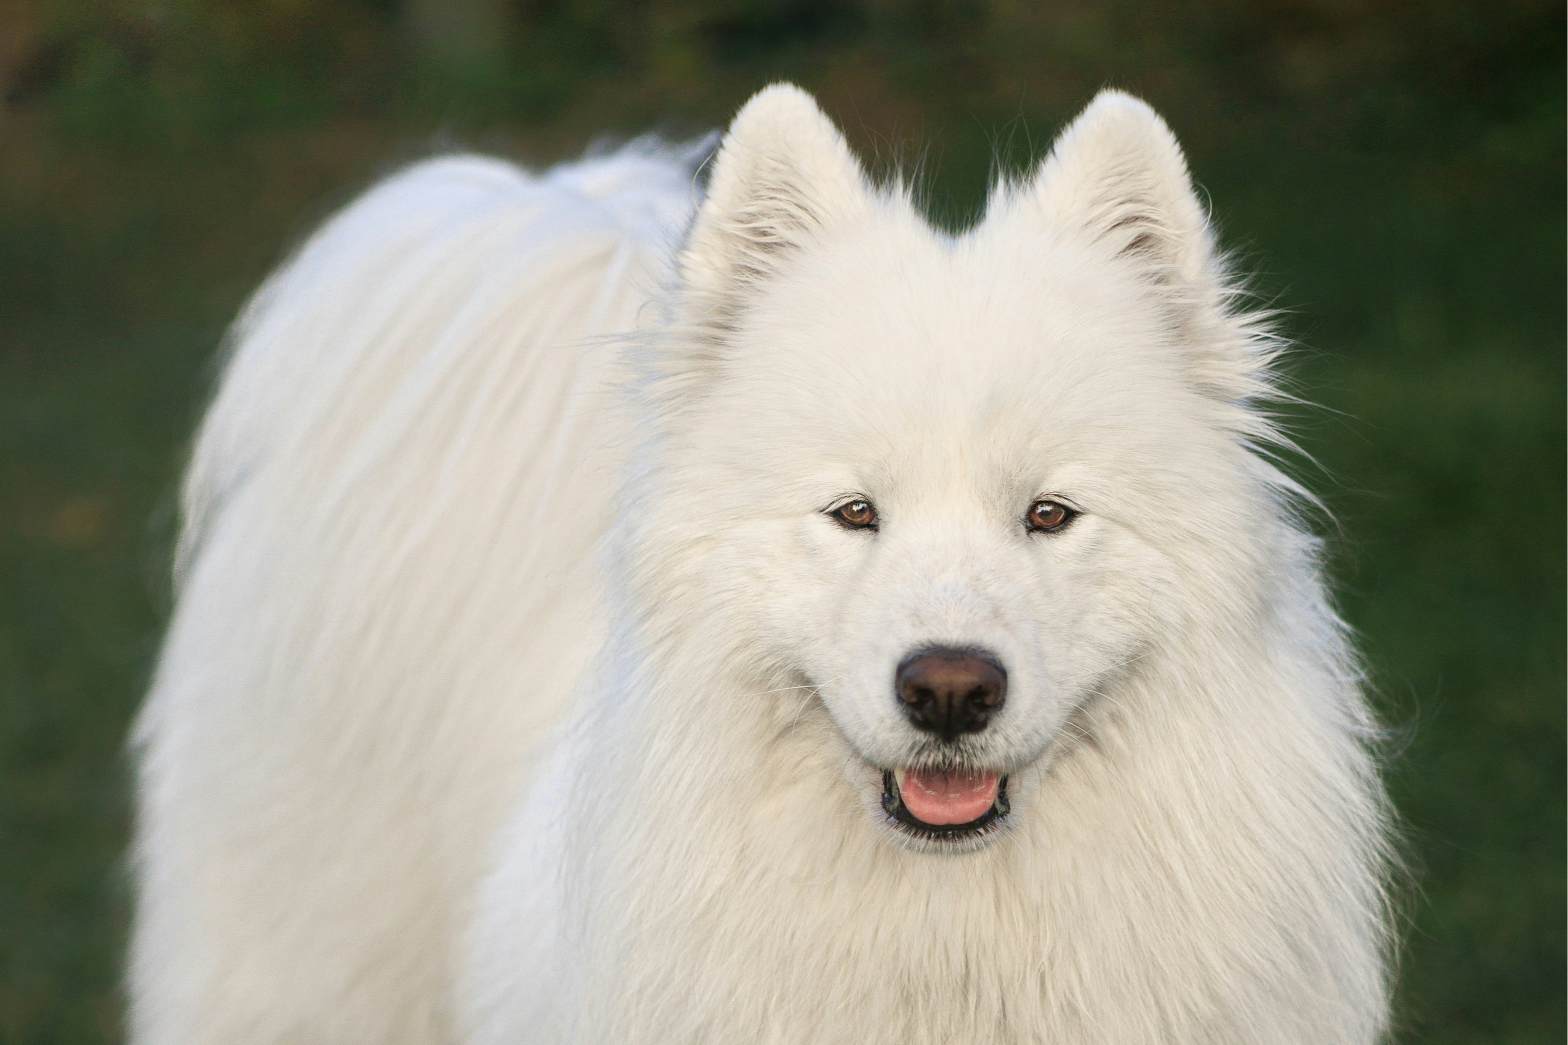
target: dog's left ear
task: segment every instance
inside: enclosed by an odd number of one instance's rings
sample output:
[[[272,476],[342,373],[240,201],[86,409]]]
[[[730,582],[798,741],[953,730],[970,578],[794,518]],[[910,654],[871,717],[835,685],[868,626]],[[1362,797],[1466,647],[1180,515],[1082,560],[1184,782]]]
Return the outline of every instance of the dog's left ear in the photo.
[[[1121,91],[1105,90],[1060,134],[1036,179],[1037,195],[1053,225],[1078,226],[1119,253],[1143,265],[1150,277],[1190,286],[1214,275],[1215,249],[1209,223],[1192,184],[1183,153],[1168,126],[1147,104]]]
[[[1182,152],[1169,126],[1145,103],[1124,93],[1106,89],[1061,134],[1041,168],[1031,191],[1051,226],[1084,232],[1136,268],[1162,294],[1187,350],[1190,371],[1197,386],[1226,401],[1244,402],[1258,395],[1268,383],[1268,365],[1277,345],[1266,331],[1266,316],[1232,314],[1233,289],[1205,209],[1195,190]]]

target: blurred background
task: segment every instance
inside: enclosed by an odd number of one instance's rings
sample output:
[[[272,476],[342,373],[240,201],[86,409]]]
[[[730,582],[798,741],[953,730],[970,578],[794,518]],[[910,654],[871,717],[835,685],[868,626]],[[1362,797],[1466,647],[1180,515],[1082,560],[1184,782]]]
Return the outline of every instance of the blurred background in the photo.
[[[1402,1042],[1560,1042],[1564,1040],[1564,12],[1561,0],[1365,3],[1360,0],[1223,0],[1205,5],[831,0],[249,0],[0,0],[0,1041],[92,1042],[119,1038],[118,977],[130,896],[124,862],[131,792],[123,741],[167,619],[176,476],[214,375],[214,349],[248,291],[313,225],[379,175],[442,148],[485,148],[534,164],[568,157],[603,135],[692,134],[722,123],[754,88],[776,77],[801,81],[877,164],[924,168],[936,221],[957,226],[973,218],[992,172],[1026,165],[1100,85],[1122,85],[1150,99],[1180,135],[1224,233],[1301,344],[1294,375],[1320,410],[1300,413],[1295,426],[1318,464],[1298,467],[1337,517],[1332,564],[1344,613],[1360,632],[1382,712],[1398,735],[1390,775],[1413,863],[1398,1008]]]

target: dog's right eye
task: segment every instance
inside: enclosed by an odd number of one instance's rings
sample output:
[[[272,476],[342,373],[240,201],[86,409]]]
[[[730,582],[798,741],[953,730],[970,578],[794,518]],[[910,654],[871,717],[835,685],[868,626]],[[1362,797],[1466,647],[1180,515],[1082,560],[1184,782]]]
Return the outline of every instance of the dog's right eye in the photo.
[[[838,523],[848,529],[861,530],[876,530],[878,522],[877,509],[866,499],[853,499],[827,513]]]
[[[1055,533],[1067,527],[1079,513],[1074,509],[1054,499],[1042,499],[1032,504],[1025,520],[1027,529],[1033,533]]]

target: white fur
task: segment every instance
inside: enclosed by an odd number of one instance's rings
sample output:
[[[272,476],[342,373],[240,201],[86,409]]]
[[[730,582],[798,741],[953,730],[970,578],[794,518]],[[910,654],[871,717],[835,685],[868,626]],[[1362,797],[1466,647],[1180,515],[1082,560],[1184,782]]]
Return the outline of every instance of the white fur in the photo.
[[[932,232],[900,191],[874,187],[808,95],[777,86],[753,98],[731,126],[682,249],[670,250],[692,204],[687,162],[644,146],[533,178],[486,160],[439,160],[392,179],[329,224],[250,308],[191,468],[179,609],[141,725],[140,903],[131,971],[135,1038],[161,1041],[790,1042],[1366,1042],[1387,1024],[1386,812],[1353,656],[1322,591],[1314,541],[1294,520],[1295,489],[1269,465],[1272,340],[1240,313],[1174,138],[1146,105],[1108,91],[1072,125],[1034,179],[997,189],[983,223],[958,238]],[[990,729],[963,740],[964,761],[1009,773],[1012,811],[994,835],[946,850],[895,831],[878,806],[881,771],[933,757],[892,699],[891,672],[907,651],[933,641],[987,646],[1008,667],[1009,701]],[[1049,494],[1083,509],[1061,534],[1025,533],[1028,504]],[[822,512],[851,494],[877,503],[880,531],[847,533]]]

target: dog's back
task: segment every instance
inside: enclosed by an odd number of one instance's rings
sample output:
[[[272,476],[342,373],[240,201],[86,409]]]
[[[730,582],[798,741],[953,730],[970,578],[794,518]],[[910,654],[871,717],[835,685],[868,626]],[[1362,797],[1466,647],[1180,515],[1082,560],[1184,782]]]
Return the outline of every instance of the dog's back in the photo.
[[[636,145],[535,178],[497,161],[461,157],[427,161],[387,181],[335,217],[262,290],[238,323],[232,355],[196,445],[185,492],[177,607],[152,692],[136,729],[141,791],[136,846],[139,895],[130,974],[133,1038],[142,1042],[322,1040],[415,1041],[445,1037],[453,946],[493,832],[539,738],[553,722],[600,630],[594,557],[613,486],[620,426],[609,390],[615,354],[609,334],[631,329],[692,203],[688,158]]]

